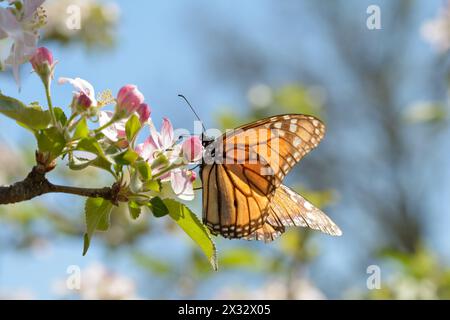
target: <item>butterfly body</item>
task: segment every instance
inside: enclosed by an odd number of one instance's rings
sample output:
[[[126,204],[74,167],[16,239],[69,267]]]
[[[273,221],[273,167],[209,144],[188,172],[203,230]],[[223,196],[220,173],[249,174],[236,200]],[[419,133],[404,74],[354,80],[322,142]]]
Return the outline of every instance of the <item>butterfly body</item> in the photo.
[[[205,149],[200,171],[203,188],[203,221],[213,234],[219,234],[226,238],[240,238],[251,240],[271,241],[283,233],[287,226],[307,226],[334,235],[340,235],[341,231],[326,215],[298,194],[286,186],[282,185],[283,180],[293,166],[306,154],[318,145],[325,132],[325,127],[321,121],[311,116],[298,114],[288,114],[263,119],[237,128],[216,139],[201,137]]]

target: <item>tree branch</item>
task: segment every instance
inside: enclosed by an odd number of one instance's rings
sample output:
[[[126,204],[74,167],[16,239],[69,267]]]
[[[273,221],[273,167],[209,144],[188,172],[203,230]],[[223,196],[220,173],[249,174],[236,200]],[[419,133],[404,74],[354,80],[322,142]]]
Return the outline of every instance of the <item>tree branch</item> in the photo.
[[[57,185],[53,184],[46,179],[45,174],[45,168],[39,165],[35,165],[25,179],[9,186],[0,186],[0,204],[10,204],[29,200],[46,193],[64,193],[87,197],[100,197],[110,201],[117,205],[119,200],[122,201],[125,199],[119,199],[119,195],[120,187],[119,183],[114,183],[111,187],[97,188],[85,188]]]

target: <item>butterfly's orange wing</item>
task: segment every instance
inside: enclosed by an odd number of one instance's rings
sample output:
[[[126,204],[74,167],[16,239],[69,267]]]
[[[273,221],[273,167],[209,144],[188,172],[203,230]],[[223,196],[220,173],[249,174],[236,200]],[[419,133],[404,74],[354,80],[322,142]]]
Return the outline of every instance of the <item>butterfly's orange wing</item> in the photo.
[[[309,202],[296,192],[282,184],[276,191],[274,196],[271,201],[269,207],[269,214],[263,226],[244,239],[251,240],[261,240],[267,242],[272,241],[279,236],[285,231],[285,227],[294,226],[308,227],[335,236],[340,236],[342,233],[339,227],[324,213]]]
[[[213,143],[206,148],[204,162],[202,166],[203,200],[203,220],[213,234],[220,234],[227,238],[236,238],[247,237],[263,226],[270,212],[269,204],[282,181],[293,166],[306,154],[317,145],[324,136],[325,128],[321,121],[311,116],[294,114],[271,117],[240,127],[220,137]]]

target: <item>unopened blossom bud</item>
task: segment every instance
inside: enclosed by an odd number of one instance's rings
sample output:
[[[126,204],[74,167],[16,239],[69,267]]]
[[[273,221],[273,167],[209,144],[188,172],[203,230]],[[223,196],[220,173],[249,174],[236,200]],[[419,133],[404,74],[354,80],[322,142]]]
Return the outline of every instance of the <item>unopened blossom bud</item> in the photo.
[[[78,106],[82,109],[87,109],[92,106],[93,102],[91,98],[87,95],[83,93],[79,93],[78,97],[76,97],[76,101],[77,105]]]
[[[203,151],[202,143],[199,137],[197,136],[192,136],[183,142],[182,146],[183,154],[184,158],[189,162],[194,162],[199,160],[202,156],[202,149]]]
[[[192,171],[190,171],[190,174],[189,181],[192,183],[196,180],[197,176],[196,172]]]
[[[144,101],[144,97],[142,93],[138,90],[137,86],[133,85],[124,85],[119,91],[117,97],[116,113],[123,117],[127,117],[137,110]]]
[[[138,107],[137,112],[140,118],[140,121],[142,124],[146,122],[150,118],[151,110],[148,104],[144,103],[143,103]]]
[[[33,55],[30,59],[30,62],[34,70],[40,77],[44,83],[44,84],[48,85],[53,75],[53,71],[54,65],[53,56],[50,50],[44,47],[41,47],[36,49],[35,53]]]

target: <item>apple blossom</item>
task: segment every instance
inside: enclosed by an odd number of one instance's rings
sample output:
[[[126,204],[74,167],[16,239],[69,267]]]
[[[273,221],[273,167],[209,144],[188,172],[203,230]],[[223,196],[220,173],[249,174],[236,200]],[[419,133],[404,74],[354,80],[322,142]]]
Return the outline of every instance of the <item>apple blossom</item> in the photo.
[[[151,114],[151,110],[148,104],[144,103],[143,103],[138,107],[137,112],[140,118],[140,121],[143,125],[149,119]]]
[[[142,158],[150,163],[154,160],[155,153],[158,149],[158,148],[150,137],[148,137],[144,142],[137,145],[135,149],[135,150]]]
[[[172,170],[170,174],[170,180],[172,189],[176,196],[183,200],[189,201],[194,199],[193,181],[195,180],[195,172],[185,169],[176,168]],[[191,178],[194,177],[194,179]]]
[[[44,47],[39,47],[41,48],[37,48],[33,56],[31,57],[30,62],[32,64],[33,68],[36,72],[40,71],[42,67],[47,66],[51,66],[53,63],[53,56],[51,52],[51,51]]]
[[[180,146],[175,144],[173,127],[169,119],[163,117],[163,122],[160,133],[156,130],[152,122],[149,122],[150,132],[150,136],[141,144],[138,147],[141,151],[145,160],[151,161],[154,159],[157,152],[162,153],[166,153],[169,159],[174,159],[179,158],[180,150]]]
[[[201,159],[203,147],[200,138],[197,136],[192,136],[183,142],[182,147],[184,158],[189,162],[195,162]]]
[[[138,154],[152,166],[152,174],[158,176],[162,182],[170,182],[171,187],[174,192],[180,199],[187,200],[192,200],[194,196],[193,188],[192,184],[196,177],[195,172],[182,167],[184,166],[182,144],[177,144],[174,136],[174,132],[170,119],[164,118],[162,123],[161,132],[157,132],[152,123],[149,121],[150,131],[150,136],[142,143],[138,145],[135,150]],[[166,159],[166,161],[158,161],[162,158]]]
[[[154,165],[153,166],[154,173],[164,170],[166,166],[171,165],[177,162],[182,163],[180,160],[181,149],[181,145],[177,144],[175,139],[174,141],[174,133],[172,125],[169,119],[164,118],[160,134],[155,128],[151,121],[148,122],[150,129],[150,136],[142,143],[136,147],[136,152],[145,160]],[[161,177],[162,180],[167,180],[171,175],[166,174]],[[166,159],[163,162],[162,159]]]
[[[126,123],[126,119],[116,121],[100,131],[111,141],[116,143],[119,147],[124,148],[128,146],[128,141],[126,141],[126,132],[125,127]],[[112,111],[99,111],[99,122],[100,126],[104,126],[110,122],[114,115]]]
[[[51,51],[44,47],[38,48],[30,59],[30,62],[34,70],[41,78],[45,85],[49,84],[51,79],[53,76],[53,70],[54,66],[53,57]]]
[[[72,108],[74,112],[78,112],[80,113],[91,107],[96,107],[98,103],[95,97],[95,92],[93,86],[87,81],[83,79],[79,78],[74,79],[62,77],[58,79],[58,84],[63,84],[68,83],[72,85],[75,89],[73,97]]]
[[[122,117],[127,117],[137,110],[142,105],[144,101],[144,97],[142,93],[138,89],[135,85],[128,84],[124,86],[120,89],[118,93],[117,98],[116,112]]]
[[[196,180],[197,176],[196,172],[194,171],[190,171],[190,180],[192,183]]]
[[[0,40],[9,39],[9,53],[4,61],[0,61],[0,65],[11,66],[16,83],[20,85],[19,69],[20,65],[28,61],[35,52],[38,39],[38,29],[44,25],[44,15],[38,9],[45,0],[24,0],[20,9],[4,8],[0,6]]]

